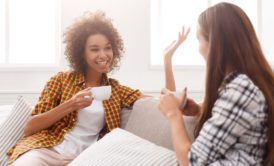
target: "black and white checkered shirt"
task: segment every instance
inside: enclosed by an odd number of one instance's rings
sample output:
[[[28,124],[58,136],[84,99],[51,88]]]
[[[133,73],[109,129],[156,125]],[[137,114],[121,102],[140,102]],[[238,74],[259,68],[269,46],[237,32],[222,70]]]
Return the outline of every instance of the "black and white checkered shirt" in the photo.
[[[192,145],[188,156],[190,165],[195,166],[207,165],[216,166],[241,166],[262,165],[263,158],[265,154],[265,150],[267,141],[267,118],[268,118],[266,101],[264,96],[258,87],[249,79],[247,75],[239,74],[234,72],[225,79],[225,84],[219,92],[219,96],[214,105],[212,111],[212,117],[205,122],[199,135]]]

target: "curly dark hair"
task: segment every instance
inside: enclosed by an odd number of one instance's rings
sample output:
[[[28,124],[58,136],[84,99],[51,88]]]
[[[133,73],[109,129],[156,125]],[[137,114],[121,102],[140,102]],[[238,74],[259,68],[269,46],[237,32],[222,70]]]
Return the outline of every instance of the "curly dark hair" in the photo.
[[[65,54],[67,59],[70,64],[70,67],[75,71],[84,73],[86,69],[86,61],[84,57],[85,44],[89,36],[95,34],[101,34],[107,37],[111,44],[113,51],[113,61],[110,67],[111,72],[114,68],[119,68],[119,63],[121,59],[122,55],[124,51],[123,41],[120,35],[117,30],[113,25],[111,19],[106,17],[104,12],[100,11],[93,12],[87,12],[82,16],[76,19],[74,24],[73,24],[67,28],[64,34],[64,42],[66,45],[65,50]]]

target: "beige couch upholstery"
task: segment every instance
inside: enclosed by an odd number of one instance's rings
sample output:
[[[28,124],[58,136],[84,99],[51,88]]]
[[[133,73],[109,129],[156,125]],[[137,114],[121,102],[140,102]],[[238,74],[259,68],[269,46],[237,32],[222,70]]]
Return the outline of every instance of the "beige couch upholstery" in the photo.
[[[133,110],[123,109],[121,112],[121,128],[122,128],[138,136],[156,144],[157,145],[173,150],[171,136],[170,126],[167,120],[158,109],[159,99],[150,97],[152,98],[143,98],[136,101],[132,109]],[[193,140],[193,134],[195,126],[197,120],[193,117],[183,116],[186,128],[191,140]]]
[[[122,165],[130,165],[134,166],[145,165],[170,166],[177,166],[178,164],[175,153],[173,149],[169,124],[165,117],[157,110],[159,100],[155,98],[146,98],[137,100],[131,109],[125,109],[121,110],[121,129],[114,129],[97,142],[89,147],[70,163],[71,166],[85,165],[83,166],[96,165],[100,166],[107,165],[119,166]],[[193,134],[195,119],[188,117],[182,117],[184,118],[189,135],[193,138]]]
[[[120,155],[117,150],[124,150],[128,151],[128,147],[132,148],[132,144],[138,143],[138,145],[144,145],[152,147],[150,150],[155,152],[145,156],[149,157],[157,152],[169,159],[167,160],[164,158],[158,158],[154,156],[155,161],[168,161],[169,166],[175,164],[176,166],[176,159],[174,153],[169,150],[173,150],[171,138],[170,127],[168,122],[161,112],[157,109],[159,101],[157,98],[145,98],[137,100],[131,109],[125,109],[121,110],[121,128],[143,139],[140,139],[122,131],[116,131],[116,133],[108,133],[110,138],[114,137],[118,140],[125,140],[125,142],[121,144],[122,146],[115,147],[117,142],[110,141],[110,146],[104,142],[108,141],[106,137],[105,141],[102,137],[100,145],[100,142],[89,147],[91,152],[102,144],[105,148],[100,148],[95,151],[101,150],[104,158],[108,155],[107,150],[115,150],[117,154],[115,155]],[[0,133],[10,133],[5,135],[5,139],[0,139],[3,142],[0,142],[2,150],[6,151],[0,155],[4,159],[0,160],[0,165],[6,166],[7,156],[4,155],[8,149],[21,137],[23,130],[23,125],[17,122],[25,122],[30,115],[32,109],[22,97],[20,97],[14,107],[10,106],[0,106]],[[133,149],[128,153],[122,153],[116,160],[120,163],[121,161],[126,162],[123,158],[128,158],[127,156],[133,157],[137,160],[127,161],[133,163],[142,161],[146,163],[146,160],[139,157],[140,155],[147,154],[147,152],[140,152],[140,147]],[[194,131],[195,118],[189,117],[183,117],[190,137],[193,139],[193,129]],[[97,157],[95,154],[93,159],[88,158],[87,162],[95,162]],[[132,138],[133,142],[130,142],[130,139],[123,137],[120,133],[124,134]],[[142,141],[144,140],[156,144],[155,146],[147,142]],[[15,128],[18,130],[11,130],[8,128]],[[154,164],[156,162],[148,160]],[[91,164],[83,164],[87,166]],[[11,123],[13,125],[6,125]],[[79,159],[75,162],[78,163]],[[11,143],[11,137],[13,140]],[[157,145],[161,147],[160,148],[156,146]],[[114,154],[108,154],[111,156]],[[135,154],[131,156],[130,154]],[[102,155],[98,156],[102,157]]]

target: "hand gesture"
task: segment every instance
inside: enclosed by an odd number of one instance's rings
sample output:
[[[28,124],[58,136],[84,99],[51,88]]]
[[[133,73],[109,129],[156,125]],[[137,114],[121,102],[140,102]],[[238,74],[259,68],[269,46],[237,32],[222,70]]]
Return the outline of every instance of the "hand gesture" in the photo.
[[[173,41],[165,50],[164,53],[165,61],[167,60],[171,60],[172,57],[174,53],[181,44],[186,40],[188,35],[190,31],[190,28],[188,28],[185,32],[185,28],[183,25],[182,30],[182,32],[179,32],[178,35],[178,39]]]

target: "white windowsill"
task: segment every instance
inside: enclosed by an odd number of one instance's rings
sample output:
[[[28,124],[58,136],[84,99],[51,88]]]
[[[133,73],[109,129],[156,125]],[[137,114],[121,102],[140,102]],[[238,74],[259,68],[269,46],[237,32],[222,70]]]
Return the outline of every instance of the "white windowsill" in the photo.
[[[179,71],[184,70],[190,71],[188,70],[201,71],[205,71],[205,66],[199,65],[174,65],[173,68],[174,71],[181,70]],[[164,70],[164,65],[150,65],[149,68],[151,70]]]
[[[0,68],[0,72],[14,72],[31,71],[59,71],[65,68],[58,65],[43,65],[45,66],[41,65],[25,66],[17,65],[19,66],[1,66]]]
[[[174,65],[173,68],[174,71],[184,71],[182,70],[190,71],[188,70],[197,71],[205,71],[206,67],[207,66],[197,65]],[[164,65],[150,65],[149,68],[151,70],[164,70]],[[270,65],[274,72],[274,63],[271,63]]]

